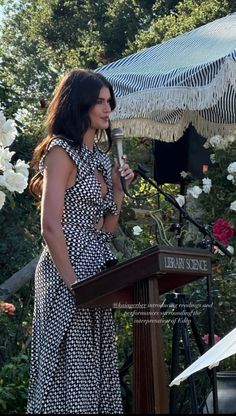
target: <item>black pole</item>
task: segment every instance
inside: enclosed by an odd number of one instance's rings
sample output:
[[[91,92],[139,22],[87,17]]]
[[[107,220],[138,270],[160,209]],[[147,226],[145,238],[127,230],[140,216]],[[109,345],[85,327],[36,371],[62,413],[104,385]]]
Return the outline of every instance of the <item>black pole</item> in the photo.
[[[215,239],[213,235],[206,225],[200,224],[191,217],[178,203],[173,196],[167,193],[160,188],[154,180],[149,177],[146,170],[139,164],[136,171],[141,177],[147,181],[154,187],[164,196],[166,201],[170,202],[173,206],[179,210],[180,214],[180,222],[182,222],[183,218],[191,222],[203,234],[204,238],[207,237],[210,239],[210,247],[216,246],[226,255],[231,259],[232,255],[219,241]],[[211,275],[207,275],[207,295],[208,311],[209,333],[210,346],[214,346],[214,327],[212,303],[212,288]],[[219,413],[218,402],[217,387],[216,370],[215,368],[211,370],[212,378],[213,402],[214,415]],[[191,399],[193,413],[197,412],[196,392],[193,380],[190,381]],[[178,353],[178,347],[173,341],[173,347],[172,358],[174,363],[173,376],[176,371],[179,362],[177,357]],[[176,388],[170,396],[172,398],[174,403],[172,405],[170,399],[170,413],[176,413]],[[188,335],[183,328],[183,340],[187,346],[189,344]],[[179,340],[179,329],[174,328],[174,332],[176,341]],[[191,355],[190,357],[187,350],[186,355],[186,359],[191,361]],[[130,195],[126,190],[126,193],[129,197]],[[180,240],[177,244],[181,244]]]
[[[207,289],[208,297],[207,302],[208,306],[208,310],[209,334],[209,343],[211,347],[215,344],[214,335],[214,324],[213,326],[214,318],[212,292],[212,276],[208,274],[207,279]],[[218,414],[219,412],[218,400],[217,383],[216,372],[216,368],[211,369],[212,380],[212,384],[213,404],[213,408],[214,414]]]

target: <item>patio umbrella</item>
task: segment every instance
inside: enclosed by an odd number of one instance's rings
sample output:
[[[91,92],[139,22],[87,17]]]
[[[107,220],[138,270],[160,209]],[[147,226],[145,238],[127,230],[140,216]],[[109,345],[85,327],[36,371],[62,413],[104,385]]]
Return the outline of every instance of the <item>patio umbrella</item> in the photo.
[[[183,132],[191,121],[200,134],[206,137],[217,134],[228,134],[236,129],[236,12],[179,36],[123,58],[95,70],[106,76],[113,86],[117,100],[117,106],[112,117],[114,127],[123,127],[126,136],[133,135],[160,139],[166,141],[173,141],[181,137]]]
[[[169,385],[170,387],[174,385],[178,385],[187,378],[194,373],[203,369],[207,367],[211,369],[214,367],[218,366],[220,361],[236,353],[236,328],[235,328],[211,348],[205,353],[201,356],[192,364],[188,367],[173,380]]]

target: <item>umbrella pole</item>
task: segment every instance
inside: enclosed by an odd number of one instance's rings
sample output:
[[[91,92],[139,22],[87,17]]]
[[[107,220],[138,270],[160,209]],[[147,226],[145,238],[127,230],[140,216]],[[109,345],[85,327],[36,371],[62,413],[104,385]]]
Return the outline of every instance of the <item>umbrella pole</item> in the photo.
[[[207,298],[208,310],[209,334],[209,342],[211,347],[215,344],[214,335],[214,319],[213,308],[212,287],[212,276],[208,274],[207,279]],[[218,400],[217,383],[216,372],[216,368],[214,367],[211,371],[212,392],[213,398],[213,408],[214,414],[218,414],[219,413]]]
[[[187,367],[192,364],[192,360],[189,339],[188,326],[187,322],[189,322],[188,317],[190,317],[191,329],[195,326],[195,331],[192,332],[199,347],[199,335],[196,328],[191,310],[186,303],[186,296],[181,289],[177,289],[175,296],[177,296],[177,307],[174,312],[177,312],[173,329],[172,348],[171,379],[174,379],[178,375],[179,369],[179,349],[180,337],[182,336],[184,350],[185,362]],[[190,397],[192,414],[198,414],[198,404],[196,388],[194,376],[190,376],[188,381],[190,390]],[[174,414],[178,413],[177,408],[177,387],[173,386],[170,392],[170,414]],[[180,233],[184,223],[184,216],[180,210],[179,215],[178,242],[178,246],[183,246],[183,237]],[[187,183],[180,183],[180,194],[186,196],[187,187]],[[180,315],[177,315],[179,311]],[[181,316],[181,318],[177,317]]]

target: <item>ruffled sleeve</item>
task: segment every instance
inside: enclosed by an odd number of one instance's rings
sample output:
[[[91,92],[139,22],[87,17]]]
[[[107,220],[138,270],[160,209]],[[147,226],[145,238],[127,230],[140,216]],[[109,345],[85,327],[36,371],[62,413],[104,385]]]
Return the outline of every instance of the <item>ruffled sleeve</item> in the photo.
[[[39,165],[39,171],[42,175],[44,170],[44,165],[46,156],[51,149],[55,146],[57,146],[62,147],[76,164],[78,167],[80,163],[80,158],[78,152],[73,148],[69,145],[67,141],[59,136],[55,136],[57,137],[52,138],[51,142],[50,142],[40,160]]]

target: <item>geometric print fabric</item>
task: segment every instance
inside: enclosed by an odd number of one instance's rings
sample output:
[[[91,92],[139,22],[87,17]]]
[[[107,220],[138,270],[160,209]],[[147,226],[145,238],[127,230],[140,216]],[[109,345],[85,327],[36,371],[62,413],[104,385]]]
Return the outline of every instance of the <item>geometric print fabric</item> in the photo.
[[[115,328],[111,308],[77,308],[73,296],[58,273],[45,243],[36,269],[35,278],[35,296],[31,350],[31,363],[27,413],[32,414],[71,414],[119,414],[123,413],[119,375],[117,363],[117,349],[115,339]],[[101,271],[109,261],[114,261],[114,257],[108,245],[112,234],[96,229],[96,224],[103,215],[109,211],[117,215],[117,208],[113,200],[111,173],[111,164],[108,156],[95,145],[92,152],[84,144],[80,152],[70,146],[63,137],[54,137],[47,150],[55,146],[61,146],[69,155],[78,167],[78,174],[74,185],[65,192],[64,209],[62,219],[62,225],[68,248],[70,259],[78,280],[82,280]],[[100,185],[95,175],[95,169],[100,170],[108,187],[106,196],[102,199]],[[40,170],[43,175],[44,155],[40,162]]]

